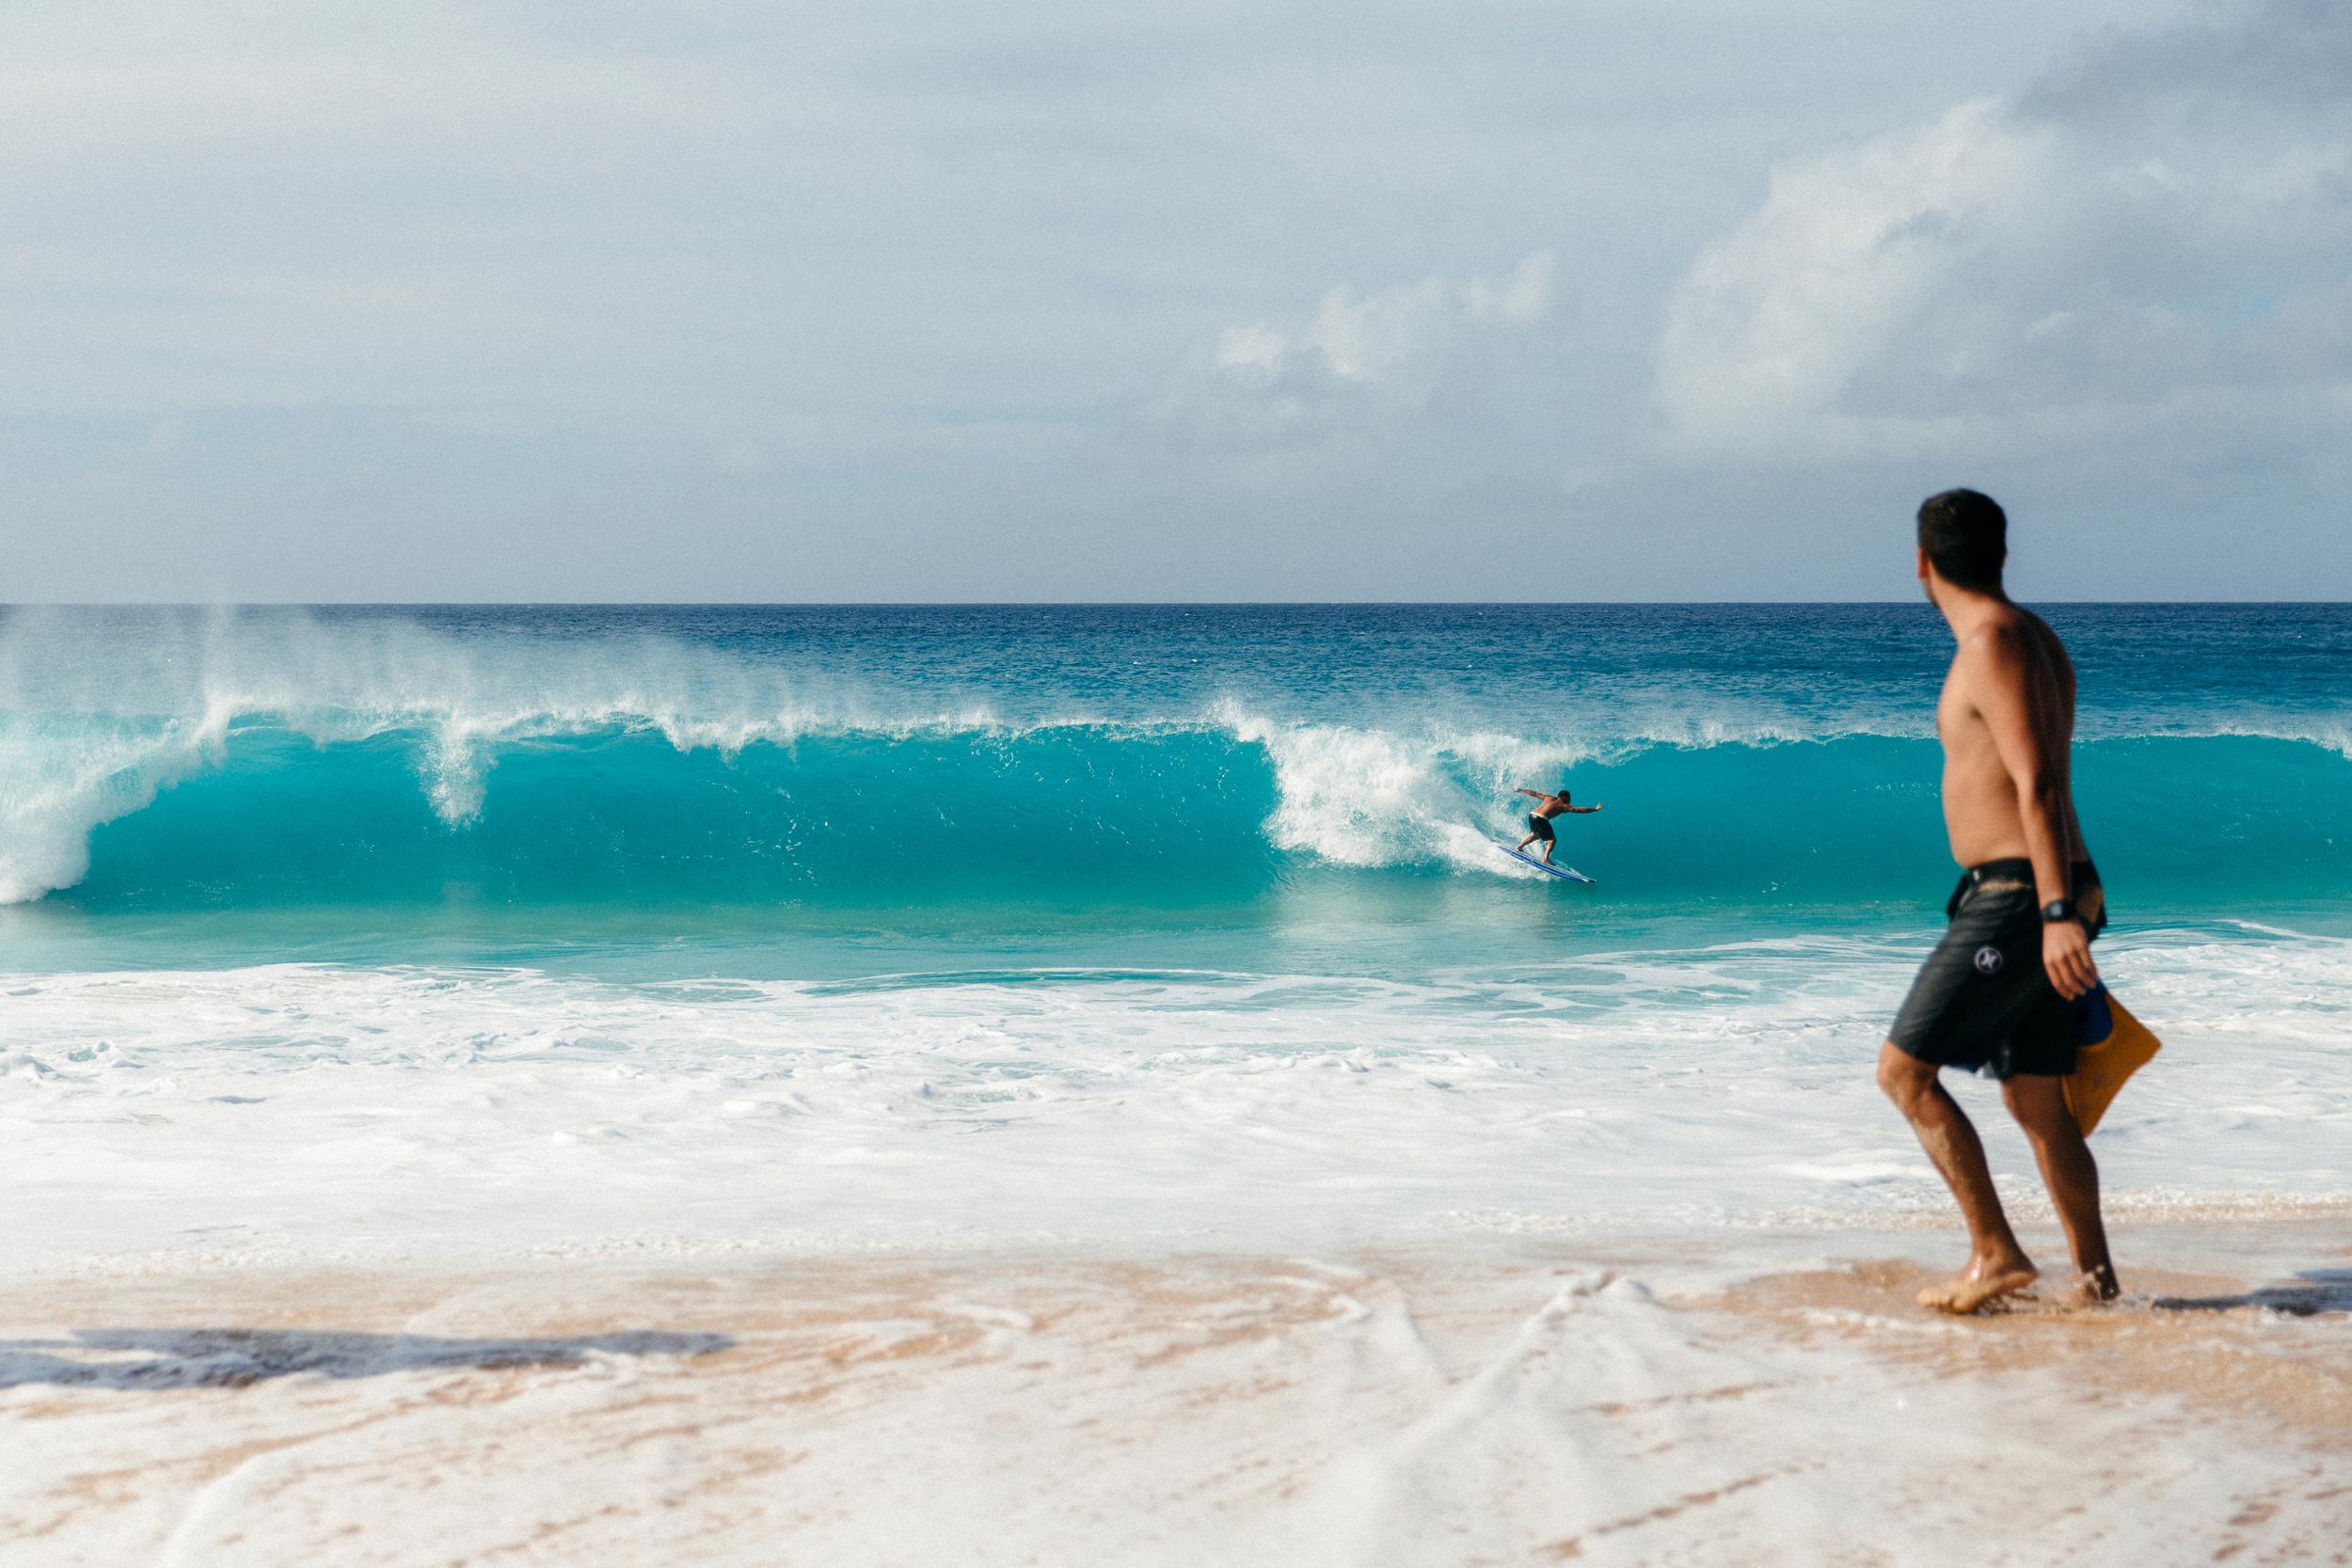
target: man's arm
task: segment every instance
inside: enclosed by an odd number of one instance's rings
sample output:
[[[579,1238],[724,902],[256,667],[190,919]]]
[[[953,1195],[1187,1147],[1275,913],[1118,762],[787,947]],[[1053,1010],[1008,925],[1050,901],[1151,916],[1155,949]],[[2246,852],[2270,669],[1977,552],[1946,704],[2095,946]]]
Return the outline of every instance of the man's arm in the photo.
[[[1602,809],[1602,805],[1597,804],[1589,807],[1578,807],[1570,806],[1563,808],[1564,814],[1587,814],[1598,812]]]
[[[2067,806],[2063,769],[2047,752],[2044,728],[2034,721],[2029,668],[2021,633],[2010,627],[1979,636],[1963,655],[1973,666],[1972,692],[2015,790],[2024,834],[2036,879],[2038,902],[2044,904],[2073,896],[2068,851],[2059,831]],[[2070,999],[2087,992],[2099,980],[2086,931],[2078,920],[2044,923],[2043,963],[2057,990]]]
[[[1520,787],[1515,790],[1515,794],[1541,800],[1550,798],[1546,792]]]

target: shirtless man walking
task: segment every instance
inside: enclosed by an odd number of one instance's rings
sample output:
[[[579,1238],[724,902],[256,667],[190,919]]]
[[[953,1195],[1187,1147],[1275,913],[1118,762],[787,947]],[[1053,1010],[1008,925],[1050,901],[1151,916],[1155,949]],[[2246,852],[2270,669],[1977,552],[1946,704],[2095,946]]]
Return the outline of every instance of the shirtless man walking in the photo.
[[[1975,1128],[1939,1081],[1940,1069],[1982,1069],[2002,1083],[2004,1102],[2028,1137],[2072,1251],[2078,1302],[2106,1301],[2119,1292],[2100,1214],[2097,1168],[2062,1094],[2076,1053],[2073,1002],[2099,981],[2089,943],[2105,923],[2104,898],[2071,801],[2070,751],[2075,706],[2075,676],[2062,643],[2041,619],[2009,600],[2004,589],[2006,515],[1988,496],[1959,488],[1929,498],[1917,513],[1917,575],[1959,645],[1936,708],[1945,758],[1942,795],[1952,855],[1965,870],[1947,906],[1948,930],[1922,968],[1879,1055],[1877,1081],[1905,1116],[1958,1201],[1972,1241],[1969,1263],[1952,1284],[1920,1292],[1923,1307],[1967,1313],[2028,1288],[2039,1275],[2007,1222]]]

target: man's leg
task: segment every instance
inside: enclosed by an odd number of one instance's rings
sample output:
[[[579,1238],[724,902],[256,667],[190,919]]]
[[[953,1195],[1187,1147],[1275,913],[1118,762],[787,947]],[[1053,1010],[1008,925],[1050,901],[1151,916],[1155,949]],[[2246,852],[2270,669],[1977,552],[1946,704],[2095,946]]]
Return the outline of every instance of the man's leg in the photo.
[[[1518,852],[1524,853],[1528,845],[1534,842],[1538,835],[1532,832],[1522,838],[1515,847]]]
[[[2039,1275],[2016,1240],[1994,1188],[1979,1138],[1971,1123],[1939,1082],[1937,1067],[1915,1059],[1890,1041],[1883,1045],[1877,1074],[1879,1084],[1910,1122],[1922,1146],[1957,1199],[1970,1235],[1971,1256],[1965,1271],[1949,1286],[1921,1291],[1920,1305],[1954,1313],[1973,1312],[1998,1297],[2026,1289]]]
[[[2056,1076],[2018,1074],[2003,1084],[2004,1100],[2032,1146],[2046,1186],[2066,1234],[2076,1275],[2074,1296],[2084,1305],[2110,1300],[2120,1293],[2100,1212],[2097,1165],[2063,1095],[2063,1080]]]

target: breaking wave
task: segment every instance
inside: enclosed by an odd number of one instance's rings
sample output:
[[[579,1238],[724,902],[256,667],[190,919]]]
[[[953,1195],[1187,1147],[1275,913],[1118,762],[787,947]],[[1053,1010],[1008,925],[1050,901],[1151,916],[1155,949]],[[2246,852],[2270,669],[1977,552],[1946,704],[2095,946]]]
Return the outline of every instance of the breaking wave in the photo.
[[[17,611],[0,639],[0,901],[59,894],[95,907],[406,899],[854,904],[1056,899],[1187,902],[1246,897],[1290,878],[1522,876],[1490,846],[1519,832],[1516,786],[1562,783],[1609,809],[1565,825],[1565,856],[1648,895],[1701,900],[1915,898],[1941,871],[1934,743],[1906,723],[1806,725],[1751,710],[1685,712],[1573,733],[1524,734],[1429,709],[1409,721],[1370,723],[1281,715],[1268,701],[1104,702],[1100,712],[1009,712],[1001,692],[930,673],[897,687],[651,635],[471,643],[395,620],[328,627],[304,618],[180,614],[111,645],[85,624]],[[2352,871],[2352,767],[2342,737],[2304,724],[2254,733],[2102,735],[2078,752],[2083,812],[2111,879],[2136,869],[2177,897],[2329,897]]]

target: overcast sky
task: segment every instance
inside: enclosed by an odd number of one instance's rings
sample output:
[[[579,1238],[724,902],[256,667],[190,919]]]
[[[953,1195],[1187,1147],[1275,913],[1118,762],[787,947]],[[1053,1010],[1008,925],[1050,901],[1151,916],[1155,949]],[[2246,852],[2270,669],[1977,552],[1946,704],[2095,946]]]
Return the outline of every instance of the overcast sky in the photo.
[[[474,0],[388,6],[16,0],[0,27],[0,600],[1885,598],[1910,594],[1909,515],[1923,493],[1968,482],[2006,501],[2022,597],[2352,597],[2352,8],[2332,1],[2001,0],[1953,8],[1899,0],[1425,0],[777,4],[772,0]]]

